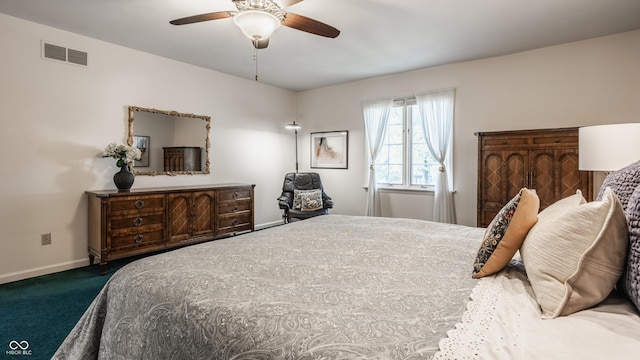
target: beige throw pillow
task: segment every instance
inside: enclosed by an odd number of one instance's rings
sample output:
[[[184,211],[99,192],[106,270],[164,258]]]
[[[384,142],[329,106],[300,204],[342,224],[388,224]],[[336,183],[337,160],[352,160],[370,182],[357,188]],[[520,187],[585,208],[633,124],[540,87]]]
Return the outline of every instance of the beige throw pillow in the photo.
[[[557,201],[549,206],[539,213],[538,217],[544,219],[556,218],[559,215],[565,213],[570,209],[574,208],[587,203],[586,199],[583,196],[581,191],[577,189],[576,194],[569,196]]]
[[[491,222],[486,231],[476,257],[472,274],[472,278],[479,278],[493,274],[503,269],[508,264],[520,247],[530,229],[537,221],[537,216],[540,202],[535,190],[530,190],[526,188],[522,188],[517,195],[508,202],[498,213]]]
[[[594,306],[603,300],[613,289],[623,270],[628,240],[627,224],[624,212],[618,199],[611,189],[607,189],[601,201],[583,203],[580,194],[564,199],[539,213],[538,222],[530,231],[523,243],[520,251],[525,268],[544,318],[551,318],[570,314]]]

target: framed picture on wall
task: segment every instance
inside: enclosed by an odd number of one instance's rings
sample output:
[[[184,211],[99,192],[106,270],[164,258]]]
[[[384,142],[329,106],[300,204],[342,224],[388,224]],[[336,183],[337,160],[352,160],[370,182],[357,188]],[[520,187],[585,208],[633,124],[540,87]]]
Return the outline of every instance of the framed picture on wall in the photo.
[[[137,148],[141,151],[141,159],[134,161],[134,167],[149,167],[149,163],[150,141],[150,136],[145,136],[133,135],[133,146]]]
[[[310,133],[311,155],[311,168],[348,169],[348,131],[321,132]]]

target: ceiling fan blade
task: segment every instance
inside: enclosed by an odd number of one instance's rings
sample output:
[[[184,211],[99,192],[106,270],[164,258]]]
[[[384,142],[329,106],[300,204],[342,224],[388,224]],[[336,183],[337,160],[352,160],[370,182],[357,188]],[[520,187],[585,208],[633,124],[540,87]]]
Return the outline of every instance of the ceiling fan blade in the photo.
[[[336,38],[340,34],[339,30],[331,26],[316,20],[296,14],[287,12],[283,21],[282,25],[313,34],[326,37],[332,38]]]
[[[283,9],[287,7],[291,6],[304,0],[273,0]]]
[[[215,12],[196,15],[177,19],[170,21],[170,24],[177,25],[182,25],[195,23],[220,19],[232,17],[232,13],[228,11],[221,11],[219,12]]]
[[[256,39],[252,40],[252,42],[255,48],[258,49],[263,49],[268,47],[269,42],[269,38],[265,38],[267,39],[259,39],[261,40]]]

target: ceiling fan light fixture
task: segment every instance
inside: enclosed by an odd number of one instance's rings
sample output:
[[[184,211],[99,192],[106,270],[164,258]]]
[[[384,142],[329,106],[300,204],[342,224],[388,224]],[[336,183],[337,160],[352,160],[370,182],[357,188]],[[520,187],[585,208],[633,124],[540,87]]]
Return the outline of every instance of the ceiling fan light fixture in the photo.
[[[281,22],[279,18],[269,12],[258,10],[246,10],[238,13],[232,18],[234,22],[242,31],[245,36],[252,40],[264,40],[269,38],[273,33],[276,30],[281,26]]]

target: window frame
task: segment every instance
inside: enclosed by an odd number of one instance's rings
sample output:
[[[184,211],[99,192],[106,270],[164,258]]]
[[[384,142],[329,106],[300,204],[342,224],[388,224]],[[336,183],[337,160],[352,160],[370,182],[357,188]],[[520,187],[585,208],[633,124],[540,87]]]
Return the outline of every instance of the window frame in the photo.
[[[410,106],[418,106],[415,97],[408,97],[404,98],[398,98],[394,100],[393,107],[402,107],[402,117],[403,121],[402,132],[402,182],[398,184],[390,183],[376,183],[377,188],[383,190],[388,190],[412,192],[420,191],[433,192],[435,189],[435,184],[411,184],[412,178],[412,152],[413,140],[412,136],[413,132],[412,119],[413,114],[411,112]],[[452,166],[451,165],[453,156],[452,152],[453,148],[453,139],[451,139],[445,162],[451,179],[453,178]],[[417,107],[413,108],[417,111]]]

